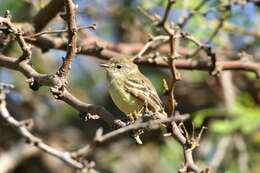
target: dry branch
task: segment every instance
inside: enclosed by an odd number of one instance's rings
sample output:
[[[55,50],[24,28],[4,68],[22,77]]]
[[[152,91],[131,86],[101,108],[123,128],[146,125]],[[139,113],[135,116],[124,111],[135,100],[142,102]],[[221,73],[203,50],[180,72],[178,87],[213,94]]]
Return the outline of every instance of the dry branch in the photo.
[[[72,61],[75,56],[77,52],[77,28],[75,12],[76,10],[76,6],[73,2],[73,0],[65,0],[66,18],[66,20],[68,24],[68,37],[67,52],[66,56],[64,60],[63,64],[57,73],[58,76],[61,77],[66,78],[66,77],[71,66]]]
[[[40,10],[34,18],[33,20],[33,24],[36,32],[38,32],[42,30],[57,14],[63,9],[64,5],[64,0],[53,0],[55,1],[50,1],[45,7]]]
[[[190,117],[189,116],[189,115],[179,115],[177,116],[168,118],[152,120],[144,121],[143,122],[141,118],[132,124],[128,125],[124,125],[124,127],[122,127],[116,130],[103,134],[103,130],[101,129],[97,130],[96,132],[96,136],[93,142],[92,143],[85,146],[72,153],[73,156],[76,157],[83,157],[90,154],[90,152],[92,153],[99,144],[104,142],[115,137],[119,135],[133,130],[142,129],[150,130],[159,129],[161,124],[167,124],[176,121],[183,121]]]
[[[78,53],[83,55],[92,56],[101,59],[107,60],[113,57],[126,52],[131,55],[137,53],[144,47],[144,43],[114,43],[102,40],[95,37],[92,36],[85,38],[80,42],[84,43],[80,48]],[[221,70],[232,70],[236,71],[238,70],[251,72],[255,73],[259,77],[260,75],[260,64],[256,62],[246,62],[239,60],[222,60],[231,57],[237,57],[237,54],[233,53],[225,55],[220,52],[215,51],[217,59],[217,66],[221,67]],[[42,36],[35,39],[27,39],[28,42],[40,48],[45,51],[52,49],[57,49],[66,50],[67,41],[63,38],[47,36]],[[190,59],[186,60],[180,59],[176,59],[175,64],[177,69],[190,70],[197,70],[208,71],[212,70],[211,60],[199,59],[200,60]],[[164,56],[153,55],[149,55],[149,54],[135,60],[136,63],[141,64],[152,66],[161,67],[169,67],[167,61]],[[183,56],[189,56],[191,51],[184,48],[180,48],[177,53]],[[163,49],[164,53],[169,53],[169,49]]]
[[[32,121],[26,121],[28,120],[23,121],[19,121],[12,117],[6,107],[6,100],[5,102],[6,95],[9,89],[9,86],[3,85],[2,84],[0,91],[0,110],[1,116],[5,119],[7,123],[16,129],[26,140],[29,143],[43,151],[63,161],[70,166],[71,166],[77,169],[83,169],[84,167],[83,163],[77,161],[72,158],[69,152],[61,151],[58,150],[44,143],[41,138],[39,138],[32,134],[29,130],[29,126],[31,126]]]
[[[23,142],[19,142],[14,145],[10,147],[11,148],[3,152],[1,152],[0,157],[0,173],[8,173],[13,171],[20,163],[28,158],[38,154],[39,153],[37,149],[35,148],[33,148],[27,144],[26,144]]]

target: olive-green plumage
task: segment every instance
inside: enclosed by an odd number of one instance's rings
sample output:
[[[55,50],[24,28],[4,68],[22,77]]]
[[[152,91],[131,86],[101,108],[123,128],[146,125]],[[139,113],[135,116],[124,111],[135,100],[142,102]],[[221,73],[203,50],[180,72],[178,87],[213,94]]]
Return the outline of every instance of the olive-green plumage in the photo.
[[[121,57],[116,57],[111,59],[105,64],[100,65],[106,68],[107,73],[108,83],[108,89],[113,101],[119,109],[127,115],[127,116],[132,115],[141,111],[146,103],[149,109],[155,112],[160,112],[163,110],[161,101],[157,94],[155,89],[149,79],[147,78],[139,71],[138,66],[128,59]]]

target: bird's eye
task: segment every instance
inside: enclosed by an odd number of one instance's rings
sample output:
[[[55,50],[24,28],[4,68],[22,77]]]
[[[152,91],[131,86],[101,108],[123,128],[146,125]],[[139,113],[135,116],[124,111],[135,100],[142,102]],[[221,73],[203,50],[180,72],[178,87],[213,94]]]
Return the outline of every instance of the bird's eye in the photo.
[[[123,67],[121,65],[117,65],[116,67],[117,69],[121,69]]]

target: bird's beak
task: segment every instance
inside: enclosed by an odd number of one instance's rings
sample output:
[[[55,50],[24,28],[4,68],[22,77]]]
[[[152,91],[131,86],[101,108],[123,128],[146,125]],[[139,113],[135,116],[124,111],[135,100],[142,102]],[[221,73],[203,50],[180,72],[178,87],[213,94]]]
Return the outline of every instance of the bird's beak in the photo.
[[[99,66],[104,68],[108,68],[109,66],[109,64],[103,63],[102,62]]]

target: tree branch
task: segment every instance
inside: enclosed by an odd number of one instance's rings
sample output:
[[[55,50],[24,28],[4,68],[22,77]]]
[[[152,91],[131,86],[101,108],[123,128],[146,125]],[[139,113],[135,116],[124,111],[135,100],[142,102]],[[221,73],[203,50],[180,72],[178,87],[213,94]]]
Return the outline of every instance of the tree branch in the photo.
[[[107,60],[124,52],[128,54],[137,53],[143,48],[144,44],[140,43],[118,43],[118,44],[105,41],[98,40],[97,38],[87,38],[83,41],[88,43],[82,45],[78,53],[83,55],[92,56],[101,59]],[[221,53],[216,52],[217,62],[216,62],[222,70],[239,70],[243,71],[254,72],[260,78],[260,64],[255,62],[245,62],[241,60],[222,60],[224,56],[233,56],[231,57],[237,56],[232,51],[231,54],[224,55]],[[66,50],[66,41],[62,38],[46,36],[42,36],[34,40],[26,40],[29,42],[41,48],[45,51],[51,49],[57,49]],[[202,59],[198,60],[192,59],[186,60],[176,59],[175,64],[177,69],[189,70],[193,70],[210,71],[212,68],[210,60],[206,60]],[[163,55],[160,56],[152,54],[150,55],[148,54],[141,58],[136,59],[135,62],[139,64],[150,65],[148,66],[165,67],[165,68],[169,67],[167,61]],[[183,56],[189,55],[190,50],[184,48],[180,48],[178,53]]]
[[[55,16],[63,9],[64,5],[64,0],[53,0],[48,3],[50,4],[48,4],[37,13],[33,20],[33,24],[35,29],[35,32],[40,32]]]
[[[73,156],[76,157],[84,157],[90,154],[90,152],[92,153],[97,146],[101,143],[102,143],[119,135],[130,131],[140,129],[153,130],[157,129],[161,127],[161,124],[165,124],[170,123],[174,121],[182,121],[186,120],[189,116],[190,115],[177,115],[179,116],[161,119],[152,120],[144,121],[141,119],[140,119],[136,121],[132,124],[125,126],[113,131],[103,134],[103,132],[102,128],[96,131],[96,136],[93,142],[92,143],[85,146],[72,153]]]
[[[39,87],[43,86],[47,86],[51,87],[63,85],[61,79],[55,75],[47,74],[41,74],[31,67],[27,62],[23,61],[20,62],[15,59],[17,58],[9,57],[0,54],[0,66],[4,67],[21,72],[24,75],[28,78],[27,82],[28,82],[30,87],[33,89],[39,89]],[[77,110],[82,113],[86,113],[95,114],[99,115],[108,125],[112,126],[114,122],[114,120],[116,120],[115,116],[114,116],[103,108],[103,107],[86,103],[85,103],[74,97],[65,87],[62,93],[58,98],[62,100],[73,107]]]
[[[5,119],[7,123],[16,129],[27,141],[29,143],[43,151],[63,161],[70,166],[75,168],[78,169],[83,169],[84,165],[76,160],[74,160],[71,156],[69,152],[60,151],[56,149],[51,147],[43,142],[41,141],[43,140],[33,135],[29,130],[29,126],[31,126],[32,121],[18,121],[13,117],[11,116],[6,107],[6,103],[5,99],[9,88],[5,86],[2,85],[0,91],[0,110],[1,116]]]
[[[77,31],[76,18],[75,14],[76,6],[73,2],[73,0],[65,0],[66,18],[67,18],[68,28],[68,38],[67,53],[64,61],[63,64],[59,70],[57,74],[57,75],[61,77],[66,78],[66,77],[71,66],[72,61],[76,54],[77,50]]]

